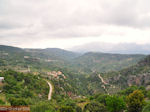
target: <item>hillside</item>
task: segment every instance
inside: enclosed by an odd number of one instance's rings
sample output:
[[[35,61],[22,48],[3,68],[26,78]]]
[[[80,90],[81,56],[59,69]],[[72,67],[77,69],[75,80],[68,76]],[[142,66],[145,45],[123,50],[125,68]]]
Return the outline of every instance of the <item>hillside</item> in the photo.
[[[80,95],[91,95],[100,92],[105,93],[107,88],[111,89],[109,90],[110,93],[115,90],[124,86],[127,86],[127,81],[123,81],[122,85],[121,87],[117,86],[121,83],[122,80],[129,80],[127,79],[126,79],[123,71],[131,71],[133,66],[136,70],[140,70],[139,68],[135,67],[137,62],[145,57],[145,55],[133,55],[101,53],[97,53],[91,52],[83,54],[83,55],[76,53],[60,49],[55,48],[41,49],[23,49],[14,47],[6,46],[0,46],[0,69],[3,70],[8,69],[12,69],[19,72],[36,74],[42,74],[42,77],[49,78],[47,79],[52,80],[53,84],[57,87],[55,92],[57,94],[53,97],[57,97],[58,95],[62,95],[73,97]],[[106,81],[110,84],[105,86],[100,78],[98,77],[99,73]],[[63,74],[60,78],[58,77],[52,77],[51,75],[57,76],[59,72]],[[119,72],[123,72],[120,74],[122,74],[120,79],[118,79],[118,76]],[[142,62],[139,62],[138,66],[141,65],[142,67]],[[115,85],[116,89],[113,89],[112,85]],[[123,69],[128,67],[131,66],[130,69]],[[121,82],[116,82],[116,79]],[[114,71],[117,70],[116,72],[112,72],[110,71]],[[105,73],[109,71],[109,73],[105,74]]]
[[[23,49],[15,47],[5,46],[0,46],[0,64],[1,68],[0,69],[8,68],[17,70],[18,71],[25,72],[34,71],[32,72],[48,71],[50,69],[56,69],[62,66],[70,60],[75,57],[79,55],[78,53],[74,53],[69,51],[67,51],[60,49],[53,48],[45,49]]]
[[[90,53],[85,53],[85,54],[74,59],[73,62],[74,64],[77,68],[78,69],[82,71],[85,71],[90,69],[90,71],[95,72],[105,72],[117,70],[120,70],[124,68],[128,67],[137,63],[137,62],[145,57],[144,55],[135,55],[119,54],[114,54],[104,53],[100,53],[88,52]]]
[[[146,58],[140,61],[135,65],[127,68],[125,69],[123,69],[117,72],[111,72],[104,74],[103,75],[104,78],[108,80],[107,81],[111,84],[116,85],[120,85],[120,88],[122,88],[134,85],[143,86],[147,87],[148,89],[150,84],[149,81],[150,83],[150,56],[147,56]]]
[[[57,70],[61,69],[66,68],[72,71],[82,73],[89,73],[97,71],[98,72],[104,72],[116,70],[120,70],[127,67],[135,64],[140,60],[146,56],[144,55],[128,55],[101,53],[94,53],[92,52],[83,54],[83,55],[69,51],[68,51],[61,49],[56,48],[38,49],[23,49],[14,47],[6,46],[0,46],[0,62],[1,69],[8,68],[12,68],[18,71],[25,72],[31,71],[34,72],[47,72],[51,70]]]
[[[92,93],[91,95],[98,93],[106,93],[113,94],[119,92],[121,90],[131,86],[144,86],[148,91],[150,88],[150,56],[147,56],[147,57],[138,62],[137,64],[123,69],[118,71],[112,71],[103,73],[96,71],[85,77],[84,78],[84,84],[86,84],[86,86],[83,86],[88,90],[90,91],[86,92],[89,94]]]
[[[66,61],[74,58],[79,56],[80,54],[74,52],[68,51],[62,49],[56,48],[48,48],[46,49],[23,49],[27,52],[32,53],[33,56],[37,57],[38,56],[40,58],[46,59],[49,60],[47,59],[54,60],[66,60]]]
[[[0,82],[0,86],[1,90],[0,95],[1,97],[4,93],[5,98],[4,102],[10,102],[12,104],[17,105],[13,103],[16,100],[18,104],[22,102],[24,102],[24,105],[33,104],[35,104],[36,101],[40,101],[41,99],[46,100],[48,94],[49,88],[45,80],[44,79],[38,76],[33,76],[35,75],[28,73],[29,74],[25,74],[17,72],[10,70],[6,71],[4,71],[0,73],[0,77],[4,77],[4,78],[3,82]],[[2,100],[1,98],[0,100]]]
[[[16,47],[9,46],[1,45],[0,46],[0,51],[3,52],[21,52],[22,51],[23,53],[23,49]]]
[[[145,55],[127,55],[119,54],[97,53],[90,52],[82,55],[77,53],[72,52],[54,48],[50,49],[22,49],[13,47],[5,46],[1,46],[0,55],[0,77],[4,77],[5,80],[0,83],[0,105],[30,105],[31,109],[31,112],[50,112],[46,110],[49,110],[55,112],[64,112],[69,109],[74,109],[70,112],[81,112],[85,109],[95,109],[95,107],[87,107],[90,105],[96,105],[98,110],[101,106],[107,110],[106,100],[105,97],[111,97],[113,93],[115,95],[119,94],[123,96],[123,98],[125,94],[127,96],[129,92],[131,93],[135,90],[142,90],[146,98],[148,98],[148,91],[150,83],[150,56],[145,57]],[[50,101],[47,98],[49,94],[52,94]],[[128,87],[133,85],[138,85],[128,89]],[[67,110],[61,111],[66,108]],[[51,89],[52,93],[49,93]],[[48,84],[51,83],[51,86]]]
[[[145,57],[145,55],[130,55],[102,53],[97,53],[91,52],[83,54],[83,55],[76,53],[60,49],[55,48],[41,49],[23,49],[14,47],[6,46],[0,46],[0,70],[11,69],[15,70],[16,71],[25,73],[29,73],[29,72],[36,75],[38,74],[42,74],[42,77],[48,78],[50,80],[55,84],[56,88],[56,95],[53,97],[57,97],[59,95],[63,95],[73,97],[80,95],[91,95],[100,92],[105,93],[106,91],[103,84],[101,80],[97,75],[101,73],[104,80],[109,81],[110,84],[105,88],[110,88],[110,92],[114,91],[114,90],[110,85],[114,85],[114,82],[115,84],[117,89],[121,87],[118,86],[119,82],[115,82],[117,75],[116,72],[110,72],[111,71],[119,70],[124,71],[120,69],[129,67],[130,66],[134,67],[133,65],[137,63],[137,62]],[[52,74],[55,75],[60,71],[64,76],[61,78],[54,78],[50,76],[48,76]],[[112,74],[116,74],[116,77],[111,78]],[[105,73],[109,71],[110,73],[106,74]],[[124,84],[125,80],[122,84],[126,85],[128,84]],[[102,74],[103,72],[105,75]],[[126,69],[124,70],[127,71]],[[123,74],[122,77],[124,76]],[[125,78],[121,79],[122,80]]]

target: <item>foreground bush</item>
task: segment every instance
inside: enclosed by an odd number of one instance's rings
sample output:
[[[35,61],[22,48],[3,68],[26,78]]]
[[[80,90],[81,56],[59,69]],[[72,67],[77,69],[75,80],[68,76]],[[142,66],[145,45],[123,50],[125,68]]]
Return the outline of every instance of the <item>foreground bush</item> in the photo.
[[[106,103],[107,109],[111,112],[123,112],[123,111],[126,107],[126,105],[122,97],[116,96],[110,96],[106,98]]]
[[[90,102],[92,103],[88,103],[84,108],[83,112],[107,112],[107,111],[104,105],[97,102]]]
[[[140,90],[136,90],[128,96],[127,99],[128,112],[142,112],[143,107],[145,104],[144,96],[142,92]]]

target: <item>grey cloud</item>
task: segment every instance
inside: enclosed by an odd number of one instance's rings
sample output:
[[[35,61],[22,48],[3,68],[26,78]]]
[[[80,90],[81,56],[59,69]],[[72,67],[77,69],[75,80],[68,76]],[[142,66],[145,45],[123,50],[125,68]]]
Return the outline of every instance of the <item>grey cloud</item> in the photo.
[[[62,16],[60,15],[55,18],[52,18],[52,17],[43,25],[48,26],[48,27],[50,30],[57,29],[55,30],[59,29],[64,30],[64,34],[61,35],[66,35],[70,36],[70,33],[76,33],[71,35],[73,35],[82,36],[87,36],[87,31],[90,35],[90,31],[91,33],[90,37],[93,34],[90,29],[85,32],[83,31],[85,30],[81,31],[86,34],[85,35],[81,34],[79,30],[79,33],[77,28],[81,26],[89,27],[94,26],[96,27],[97,26],[101,27],[103,25],[112,25],[127,26],[135,28],[138,28],[149,27],[150,23],[149,22],[149,16],[147,10],[149,10],[149,9],[142,11],[140,10],[144,9],[145,5],[148,1],[144,0],[145,1],[137,0],[119,0],[115,3],[116,2],[112,3],[110,0],[106,0],[106,2],[100,0],[99,5],[95,8],[94,4],[93,7],[89,5],[89,9],[81,8],[77,9],[70,15],[66,15],[65,11],[63,14],[66,16]],[[68,29],[68,33],[67,34],[65,29]],[[75,32],[71,32],[73,28]],[[101,31],[100,30],[99,35],[101,35]],[[143,5],[140,5],[142,1]],[[96,0],[92,2],[94,3],[95,2]]]
[[[148,4],[150,4],[150,0],[118,0],[114,1],[110,0],[57,0],[0,0],[0,7],[0,21],[0,36],[6,37],[10,36],[24,38],[34,38],[38,37],[47,38],[64,38],[83,37],[87,37],[91,36],[96,37],[102,35],[106,28],[102,29],[103,25],[107,26],[112,25],[117,26],[139,28],[143,27],[146,28],[150,26],[150,20],[149,22],[150,17],[149,13],[150,9]],[[6,31],[4,34],[1,30],[13,30],[11,31]],[[22,29],[21,31],[20,33],[20,29]]]
[[[24,25],[16,23],[11,21],[10,23],[10,21],[0,20],[0,30],[7,30],[19,28],[24,27]]]
[[[3,30],[15,28],[16,26],[10,24],[4,23],[0,23],[0,29],[5,29]]]

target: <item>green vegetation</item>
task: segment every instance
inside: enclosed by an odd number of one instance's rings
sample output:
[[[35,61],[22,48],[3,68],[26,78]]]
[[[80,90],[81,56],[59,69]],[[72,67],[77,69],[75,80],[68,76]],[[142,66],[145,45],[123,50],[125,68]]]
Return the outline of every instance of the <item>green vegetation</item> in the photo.
[[[90,102],[92,103],[87,103],[89,104],[85,105],[83,112],[107,112],[106,107],[104,105],[97,102]]]
[[[128,112],[142,112],[143,107],[145,104],[144,96],[142,92],[138,90],[135,91],[128,96],[127,99]]]
[[[103,73],[102,72],[114,71],[117,70],[117,71],[132,65],[136,64],[137,62],[145,57],[144,55],[130,55],[114,54],[104,53],[100,53],[88,52],[90,53],[85,53],[85,54],[74,59],[72,63],[73,63],[72,65],[74,68],[75,69],[86,72],[89,71],[87,72],[92,72],[94,71]]]
[[[54,105],[47,101],[41,101],[43,102],[38,102],[34,105],[31,106],[31,112],[56,112],[55,107]]]
[[[113,95],[103,94],[96,94],[91,96],[87,95],[86,97],[80,97],[74,98],[68,94],[66,95],[62,94],[58,94],[56,88],[55,91],[56,95],[53,95],[52,101],[48,101],[47,98],[49,88],[47,82],[46,84],[45,78],[40,75],[26,74],[17,72],[10,70],[6,71],[0,72],[0,76],[6,78],[3,82],[3,90],[0,94],[0,104],[3,105],[11,105],[16,106],[21,105],[25,106],[26,105],[30,105],[31,109],[31,112],[102,112],[100,111],[107,112],[124,112],[122,111],[126,110],[129,112],[140,112],[148,110],[148,103],[145,107],[145,98],[148,98],[148,95],[146,95],[150,92],[148,91],[143,87],[132,86]],[[2,98],[3,94],[7,98]]]
[[[3,92],[5,95],[7,99],[10,103],[12,105],[25,105],[37,103],[35,102],[42,99],[47,99],[47,96],[49,88],[46,82],[41,78],[37,76],[35,76],[31,74],[26,74],[20,73],[10,70],[2,73],[0,73],[0,76],[5,78],[3,88]]]
[[[150,103],[148,103],[144,108],[142,112],[150,112]]]
[[[0,105],[11,105],[15,106],[20,105],[29,105],[31,108],[31,112],[125,112],[146,112],[150,111],[149,109],[150,93],[149,89],[150,81],[150,56],[148,56],[144,59],[145,55],[123,55],[117,54],[95,53],[86,53],[82,55],[80,54],[54,48],[55,49],[22,49],[13,47],[5,46],[0,46],[0,77],[4,77],[4,81],[0,82]],[[49,87],[46,80],[50,82],[53,86],[52,99],[49,101],[48,99]],[[137,61],[142,60],[139,62]]]
[[[122,112],[122,109],[123,111],[126,107],[126,105],[122,97],[116,96],[110,96],[106,98],[106,102],[107,108],[110,112]]]
[[[6,69],[10,68],[18,71],[27,71],[30,67],[30,71],[37,72],[44,72],[50,70],[57,70],[61,68],[63,69],[66,68],[70,69],[72,71],[80,73],[90,73],[94,71],[100,72],[104,72],[114,70],[120,70],[126,67],[136,64],[137,62],[145,57],[145,55],[126,55],[116,54],[96,53],[90,53],[80,54],[68,51],[61,49],[54,48],[44,49],[22,49],[14,47],[6,46],[2,46],[1,44],[0,49],[0,64],[1,68],[0,69]]]

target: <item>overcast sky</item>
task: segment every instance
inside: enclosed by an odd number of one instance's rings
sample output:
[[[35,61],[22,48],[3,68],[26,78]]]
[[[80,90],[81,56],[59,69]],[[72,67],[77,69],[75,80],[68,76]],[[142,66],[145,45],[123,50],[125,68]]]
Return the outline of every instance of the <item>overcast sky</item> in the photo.
[[[150,0],[0,0],[0,44],[7,45],[11,45],[26,48],[42,48],[51,47],[68,48],[84,44],[96,42],[119,43],[136,43],[141,44],[150,43]]]

